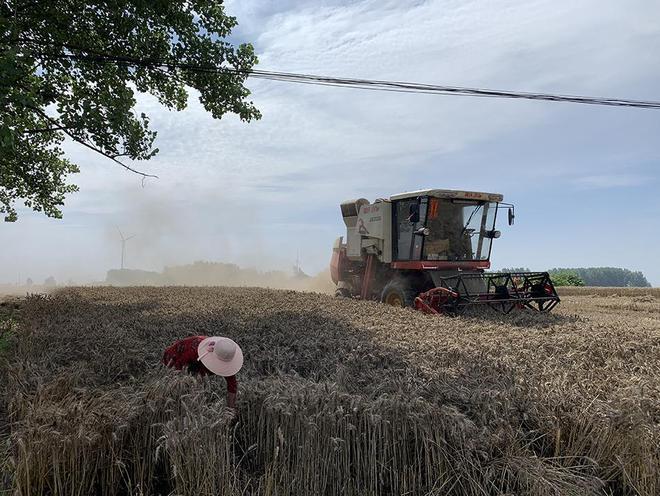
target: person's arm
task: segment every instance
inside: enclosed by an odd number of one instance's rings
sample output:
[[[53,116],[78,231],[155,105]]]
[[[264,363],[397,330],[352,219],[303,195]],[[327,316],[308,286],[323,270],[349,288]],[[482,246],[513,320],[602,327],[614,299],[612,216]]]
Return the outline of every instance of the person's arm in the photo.
[[[225,377],[227,384],[227,405],[229,408],[236,409],[237,385],[236,375],[228,377]]]
[[[171,367],[173,360],[171,347],[169,347],[164,350],[162,358],[161,363],[167,367]]]

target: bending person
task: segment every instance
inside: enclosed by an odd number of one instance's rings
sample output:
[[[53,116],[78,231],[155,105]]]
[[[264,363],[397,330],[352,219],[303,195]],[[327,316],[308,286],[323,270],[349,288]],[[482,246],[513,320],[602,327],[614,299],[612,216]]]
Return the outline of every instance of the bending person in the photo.
[[[181,370],[185,367],[188,373],[199,376],[214,374],[225,378],[227,385],[227,405],[231,408],[236,408],[237,384],[236,374],[243,365],[243,353],[239,346],[231,339],[224,337],[191,336],[175,342],[164,351],[162,363],[167,366]]]

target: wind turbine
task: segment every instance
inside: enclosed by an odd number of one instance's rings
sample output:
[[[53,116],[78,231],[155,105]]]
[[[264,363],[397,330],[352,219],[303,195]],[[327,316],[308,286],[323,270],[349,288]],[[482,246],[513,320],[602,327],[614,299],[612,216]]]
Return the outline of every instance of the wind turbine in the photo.
[[[122,250],[121,253],[121,270],[125,269],[124,268],[125,248],[126,241],[130,240],[132,238],[136,235],[132,235],[125,238],[118,226],[117,229],[119,232],[121,239]]]

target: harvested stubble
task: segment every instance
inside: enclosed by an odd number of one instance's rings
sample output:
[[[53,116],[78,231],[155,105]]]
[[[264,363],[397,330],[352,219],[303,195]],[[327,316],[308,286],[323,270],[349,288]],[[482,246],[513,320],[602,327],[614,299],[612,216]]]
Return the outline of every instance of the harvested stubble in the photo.
[[[592,286],[590,287],[558,287],[557,290],[560,296],[612,296],[617,297],[621,296],[628,297],[651,297],[660,298],[660,288],[656,287],[596,287]]]
[[[47,298],[30,298],[26,303],[15,355],[5,369],[9,375],[5,395],[10,407],[13,486],[16,495],[157,494],[197,495],[400,494],[535,495],[660,494],[660,314],[657,302],[622,309],[607,303],[632,298],[567,297],[556,315],[487,315],[439,318],[374,303],[338,300],[324,295],[248,288],[90,288],[65,290]],[[224,407],[224,381],[213,378],[201,381],[159,367],[161,350],[173,340],[189,334],[226,335],[240,343],[247,359],[239,377],[239,418],[234,424]]]

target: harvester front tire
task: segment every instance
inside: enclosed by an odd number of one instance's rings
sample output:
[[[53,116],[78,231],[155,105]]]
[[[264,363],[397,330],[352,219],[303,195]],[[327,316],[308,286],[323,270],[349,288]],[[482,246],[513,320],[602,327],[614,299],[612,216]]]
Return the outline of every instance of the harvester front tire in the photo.
[[[381,302],[394,306],[401,307],[413,307],[415,299],[419,292],[412,287],[406,280],[392,280],[386,285],[381,294]]]

